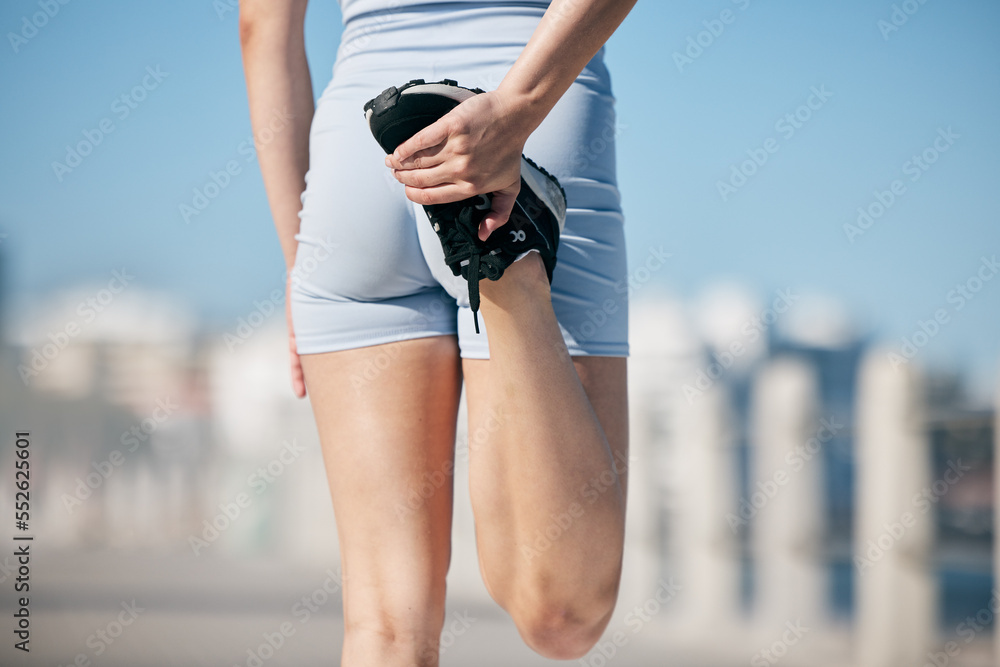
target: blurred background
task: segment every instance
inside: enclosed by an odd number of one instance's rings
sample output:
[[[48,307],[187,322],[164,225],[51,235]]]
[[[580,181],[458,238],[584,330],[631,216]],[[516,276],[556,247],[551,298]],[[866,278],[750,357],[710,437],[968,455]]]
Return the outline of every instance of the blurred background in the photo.
[[[629,241],[631,459],[628,553],[620,603],[606,635],[581,665],[859,665],[863,667],[1000,665],[996,647],[995,457],[1000,356],[1000,190],[995,185],[1000,144],[1000,7],[994,1],[852,0],[829,4],[726,0],[641,2],[606,47],[619,105],[616,124],[599,143],[578,147],[582,158],[615,144]],[[336,529],[309,404],[292,396],[287,375],[283,264],[255,158],[239,52],[236,0],[190,0],[159,4],[13,0],[3,4],[0,194],[0,508],[3,516],[0,603],[5,613],[1,665],[336,665],[342,640]],[[525,648],[478,578],[465,465],[468,437],[463,415],[457,445],[455,543],[441,665],[550,665]],[[342,27],[336,2],[312,0],[305,25],[316,97],[328,82]],[[17,566],[14,535],[31,534],[31,653],[14,650]],[[30,433],[31,529],[14,528],[16,439]]]

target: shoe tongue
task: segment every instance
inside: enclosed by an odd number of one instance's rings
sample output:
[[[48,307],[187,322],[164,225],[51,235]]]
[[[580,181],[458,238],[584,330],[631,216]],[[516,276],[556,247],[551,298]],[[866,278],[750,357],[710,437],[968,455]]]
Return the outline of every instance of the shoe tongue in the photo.
[[[478,240],[478,233],[479,225],[486,215],[487,211],[478,209],[471,205],[478,201],[478,197],[455,203],[459,208],[457,218],[458,224],[462,225],[474,238]]]

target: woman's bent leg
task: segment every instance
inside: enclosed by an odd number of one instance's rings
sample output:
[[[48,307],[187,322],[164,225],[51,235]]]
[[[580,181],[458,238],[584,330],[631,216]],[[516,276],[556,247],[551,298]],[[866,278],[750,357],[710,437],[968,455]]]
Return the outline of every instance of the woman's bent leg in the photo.
[[[319,432],[337,522],[343,573],[345,639],[341,664],[345,667],[436,667],[439,641],[444,618],[445,580],[449,564],[452,505],[452,472],[456,419],[461,383],[457,344],[454,336],[437,336],[338,352],[302,355],[302,365]]]
[[[483,316],[489,329],[490,360],[463,360],[470,417],[470,482],[481,571],[492,597],[510,613],[527,644],[546,657],[568,660],[583,655],[597,641],[610,619],[617,596],[623,550],[627,446],[626,359],[604,357],[569,358],[551,306],[546,276],[540,260],[534,253],[512,265],[498,282],[481,284]]]

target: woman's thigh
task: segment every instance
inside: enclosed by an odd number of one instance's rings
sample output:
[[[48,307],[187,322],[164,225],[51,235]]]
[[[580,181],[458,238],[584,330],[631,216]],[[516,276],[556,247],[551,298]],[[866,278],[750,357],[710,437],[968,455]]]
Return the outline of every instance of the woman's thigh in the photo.
[[[345,622],[349,628],[424,637],[436,643],[444,613],[445,578],[449,564],[455,427],[461,380],[455,336],[437,336],[331,353],[301,355],[307,388],[315,415],[336,517],[343,566]]]
[[[584,390],[610,446],[614,471],[621,485],[623,493],[627,493],[627,478],[629,455],[628,401],[627,392],[627,359],[623,357],[573,357],[574,366]],[[499,408],[493,399],[495,381],[491,373],[489,360],[464,359],[462,364],[468,404],[470,431],[476,428],[488,433],[491,421],[496,421],[495,414]],[[492,478],[500,476],[516,486],[522,482],[518,470],[506,470],[500,475],[496,472],[503,463],[503,452],[480,442],[480,446],[471,447],[470,470],[471,492],[478,502],[478,507],[491,508],[496,504],[491,500]],[[592,488],[581,488],[578,500],[581,504],[588,504],[595,490],[601,492],[610,485],[607,481]],[[476,514],[477,530],[486,533],[491,531],[490,516],[494,511]]]

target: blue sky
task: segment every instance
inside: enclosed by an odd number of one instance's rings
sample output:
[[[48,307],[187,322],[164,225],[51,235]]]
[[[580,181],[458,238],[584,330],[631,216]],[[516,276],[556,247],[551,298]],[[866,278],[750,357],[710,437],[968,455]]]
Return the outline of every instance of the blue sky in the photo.
[[[976,276],[983,256],[1000,255],[1000,188],[996,187],[1000,104],[1000,5],[986,0],[897,3],[898,30],[884,31],[894,3],[856,0],[828,3],[641,0],[609,44],[607,57],[618,99],[618,163],[633,266],[661,245],[673,258],[654,280],[686,299],[720,280],[738,281],[763,297],[781,287],[821,293],[843,300],[866,332],[895,344],[942,308],[950,320],[921,352],[921,361],[964,369],[980,388],[994,385],[1000,366],[1000,274],[959,308],[948,293]],[[75,284],[105,281],[117,266],[132,269],[139,285],[179,295],[207,320],[227,326],[278,285],[283,267],[256,162],[246,162],[240,148],[250,135],[234,10],[219,14],[230,1],[188,0],[169,3],[67,3],[36,32],[12,45],[10,33],[22,33],[23,19],[41,11],[38,1],[13,0],[0,6],[0,85],[7,93],[0,102],[0,235],[7,319],[16,319],[24,301]],[[313,0],[307,19],[307,45],[317,97],[328,80],[342,26],[333,0]],[[200,215],[185,223],[178,208],[234,158],[242,169]],[[879,219],[850,241],[843,225],[856,222],[858,207],[871,208],[896,179],[900,193]],[[56,174],[51,164],[66,160],[66,148],[101,129],[111,130],[72,171]],[[723,197],[718,186],[754,154],[763,165],[742,165],[751,175]],[[115,101],[145,80],[148,90],[131,108]],[[911,161],[925,151],[937,160],[923,171]],[[798,128],[781,119],[799,112]]]

